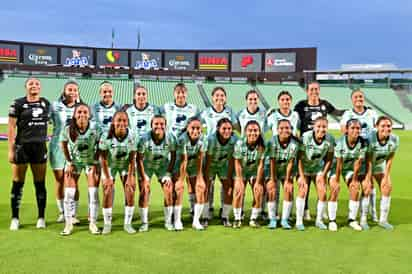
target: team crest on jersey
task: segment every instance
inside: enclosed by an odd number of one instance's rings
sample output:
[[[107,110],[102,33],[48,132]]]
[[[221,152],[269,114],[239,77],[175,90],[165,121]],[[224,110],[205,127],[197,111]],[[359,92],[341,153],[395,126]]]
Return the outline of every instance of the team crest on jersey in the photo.
[[[33,108],[32,111],[32,117],[35,117],[36,118],[43,113],[43,109],[41,108]]]

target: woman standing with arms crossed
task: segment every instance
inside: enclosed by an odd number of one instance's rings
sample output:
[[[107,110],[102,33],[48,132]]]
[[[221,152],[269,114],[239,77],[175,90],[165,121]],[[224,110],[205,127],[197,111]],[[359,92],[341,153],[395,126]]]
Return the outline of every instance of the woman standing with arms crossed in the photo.
[[[45,218],[46,199],[47,197],[45,181],[47,161],[47,150],[46,145],[50,103],[45,98],[40,97],[41,89],[41,82],[36,78],[28,78],[25,83],[26,96],[16,99],[10,107],[9,113],[8,130],[8,141],[9,145],[8,160],[12,165],[13,175],[13,180],[11,192],[11,203],[12,217],[10,230],[15,231],[19,229],[19,211],[27,168],[29,163],[33,174],[38,212],[38,219],[36,227],[41,229],[46,227]]]

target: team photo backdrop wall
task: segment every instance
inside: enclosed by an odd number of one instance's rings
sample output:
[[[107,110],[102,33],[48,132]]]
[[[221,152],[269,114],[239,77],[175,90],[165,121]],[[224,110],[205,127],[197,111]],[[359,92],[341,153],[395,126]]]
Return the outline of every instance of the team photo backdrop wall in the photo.
[[[246,53],[232,53],[231,60],[231,71],[234,72],[261,72],[262,70],[262,54],[260,53],[250,53],[244,52]]]
[[[198,55],[198,68],[199,70],[220,71],[227,71],[229,67],[229,53],[227,52],[219,52],[215,53],[215,52],[210,53],[206,52],[199,52]]]
[[[59,62],[57,59],[57,47],[39,46],[24,46],[24,64],[33,65],[45,65],[58,64]]]
[[[170,70],[194,70],[195,68],[195,53],[193,52],[165,52],[165,67],[169,69]]]
[[[19,63],[20,59],[20,46],[16,44],[10,44],[0,43],[0,63]]]
[[[272,53],[265,53],[265,71],[268,72],[295,72],[296,70],[296,53],[270,52]]]
[[[61,56],[60,60],[61,64],[68,66],[73,65],[77,65],[84,66],[93,65],[94,63],[93,54],[93,50],[91,49],[79,48],[61,48]]]
[[[162,53],[159,51],[132,51],[131,54],[131,67],[133,67],[136,69],[142,69],[146,70],[155,69],[160,69],[162,66]]]
[[[97,50],[97,66],[104,66],[108,67],[121,66],[128,66],[128,51],[124,50],[110,49],[104,50],[106,49],[101,49]]]

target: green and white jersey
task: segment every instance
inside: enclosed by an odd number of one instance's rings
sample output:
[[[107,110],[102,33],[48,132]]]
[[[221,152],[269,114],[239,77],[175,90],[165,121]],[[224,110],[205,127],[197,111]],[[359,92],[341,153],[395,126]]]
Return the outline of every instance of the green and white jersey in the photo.
[[[245,128],[247,123],[252,120],[257,121],[259,125],[262,132],[266,132],[266,113],[264,109],[258,108],[256,112],[254,113],[248,112],[250,111],[246,107],[237,114],[237,119],[241,129],[241,136],[245,136]]]
[[[342,174],[346,179],[348,174],[349,175],[353,173],[354,164],[356,160],[361,159],[365,159],[368,149],[368,145],[367,141],[361,137],[359,137],[357,142],[353,148],[349,147],[346,135],[341,136],[336,142],[334,153],[334,158],[342,158],[343,160]],[[361,169],[360,174],[362,174],[366,171]]]
[[[160,143],[156,143],[153,139],[151,130],[142,136],[138,143],[138,153],[143,154],[143,161],[146,174],[150,177],[154,174],[158,176],[164,176],[166,173],[169,165],[170,157],[171,152],[176,151],[176,140],[174,136],[170,134],[165,135],[165,137]]]
[[[120,105],[115,104],[114,102],[111,106],[107,106],[102,103],[103,102],[98,102],[91,107],[92,116],[92,120],[96,123],[98,127],[100,127],[102,133],[107,133],[110,127],[112,120],[113,116],[117,111],[121,109]]]
[[[65,127],[61,141],[68,142],[68,148],[73,164],[81,166],[86,165],[92,165],[97,163],[95,158],[97,150],[97,146],[101,132],[97,128],[95,123],[91,122],[90,121],[88,129],[83,133],[78,131],[78,135],[75,141],[71,141],[69,130],[69,126]]]
[[[226,106],[225,107],[222,112],[217,112],[214,108],[213,106],[207,108],[202,111],[200,117],[203,125],[206,127],[207,131],[206,135],[208,136],[212,134],[216,131],[216,127],[219,120],[223,118],[227,118],[233,123],[231,124],[236,124],[237,120],[236,116],[234,112],[230,107]]]
[[[377,113],[373,109],[366,107],[365,108],[364,112],[360,113],[359,113],[352,109],[350,110],[346,110],[343,115],[341,119],[340,125],[342,126],[346,126],[347,121],[351,120],[352,119],[356,119],[360,121],[361,125],[361,137],[365,138],[366,139],[372,131],[374,128],[378,117]]]
[[[216,132],[209,136],[208,135],[207,148],[207,156],[208,154],[211,161],[210,169],[214,169],[225,168],[227,169],[228,165],[228,161],[233,157],[234,147],[238,139],[236,135],[232,135],[232,137],[224,144],[221,143],[218,138]]]
[[[151,130],[151,121],[154,116],[160,114],[160,109],[156,106],[151,104],[147,104],[143,109],[139,109],[133,104],[126,109],[126,113],[128,114],[129,122],[129,126],[132,131],[139,137],[141,137],[145,134]]]
[[[323,140],[319,144],[315,139],[314,134],[315,133],[311,130],[304,133],[301,140],[301,145],[299,150],[302,152],[301,158],[304,169],[305,175],[315,175],[323,170],[324,164],[324,160],[325,156],[329,153],[334,153],[334,148],[335,142],[333,136],[327,133]]]
[[[372,164],[373,173],[375,174],[384,172],[387,159],[388,159],[391,154],[396,152],[399,146],[399,138],[397,135],[391,134],[385,143],[381,143],[378,139],[376,131],[374,129],[369,136],[369,154],[371,158]]]
[[[297,158],[297,154],[299,150],[299,141],[293,137],[290,138],[286,146],[285,146],[280,143],[278,135],[274,135],[270,140],[267,145],[267,160],[265,165],[268,172],[270,168],[270,159],[275,159],[276,163],[276,171],[277,179],[281,179],[285,178],[287,166],[289,162]],[[266,172],[268,176],[271,173]]]
[[[122,139],[118,139],[116,136],[112,136],[112,138],[108,138],[108,133],[104,133],[100,139],[98,147],[100,151],[107,151],[108,159],[108,164],[110,169],[127,170],[129,165],[129,157],[131,152],[136,151],[136,139],[134,135],[129,131],[128,131],[126,136]]]
[[[194,105],[190,104],[186,104],[186,105],[182,107],[178,106],[174,103],[167,103],[163,105],[160,111],[166,117],[167,123],[167,132],[173,134],[174,138],[178,138],[181,132],[185,127],[189,118],[193,117],[198,115],[198,108]]]
[[[51,108],[50,112],[51,116],[51,120],[53,124],[52,141],[54,143],[57,145],[61,142],[63,130],[68,125],[72,118],[74,113],[75,105],[69,107],[65,104],[59,99],[51,104]]]
[[[268,111],[266,120],[267,122],[267,127],[271,129],[273,135],[277,135],[277,131],[278,123],[281,120],[285,119],[290,121],[292,128],[292,135],[297,136],[298,131],[300,122],[298,113],[295,111],[290,110],[288,115],[286,115],[286,116],[281,113],[279,109],[273,109],[269,111]]]
[[[252,148],[247,145],[246,138],[242,138],[236,141],[234,149],[233,158],[241,161],[242,171],[244,176],[247,181],[251,177],[256,177],[260,160],[264,160],[265,154],[265,150],[259,150],[258,147]]]
[[[192,143],[186,131],[184,133],[180,135],[177,141],[177,159],[175,167],[175,172],[179,172],[181,161],[182,155],[187,155],[188,159],[187,166],[187,173],[189,177],[195,176],[197,171],[198,165],[197,167],[199,152],[206,152],[207,148],[207,140],[203,135],[194,143]]]

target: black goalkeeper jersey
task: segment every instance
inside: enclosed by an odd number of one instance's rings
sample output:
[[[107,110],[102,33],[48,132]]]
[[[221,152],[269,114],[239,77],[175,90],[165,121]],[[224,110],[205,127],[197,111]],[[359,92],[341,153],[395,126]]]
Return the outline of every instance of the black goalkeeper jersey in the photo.
[[[299,114],[300,124],[300,135],[302,136],[304,132],[311,130],[313,127],[314,121],[319,117],[327,117],[327,114],[333,114],[331,115],[341,116],[345,110],[339,110],[335,108],[332,104],[325,100],[319,100],[319,105],[309,105],[307,100],[300,100],[295,106],[294,110]]]
[[[50,104],[48,100],[42,97],[38,101],[34,102],[28,102],[26,97],[22,97],[15,100],[10,107],[9,112],[9,117],[13,117],[17,119],[16,124],[17,128],[17,132],[15,140],[15,144],[34,143],[41,143],[47,141],[47,129],[49,116],[49,112]]]

